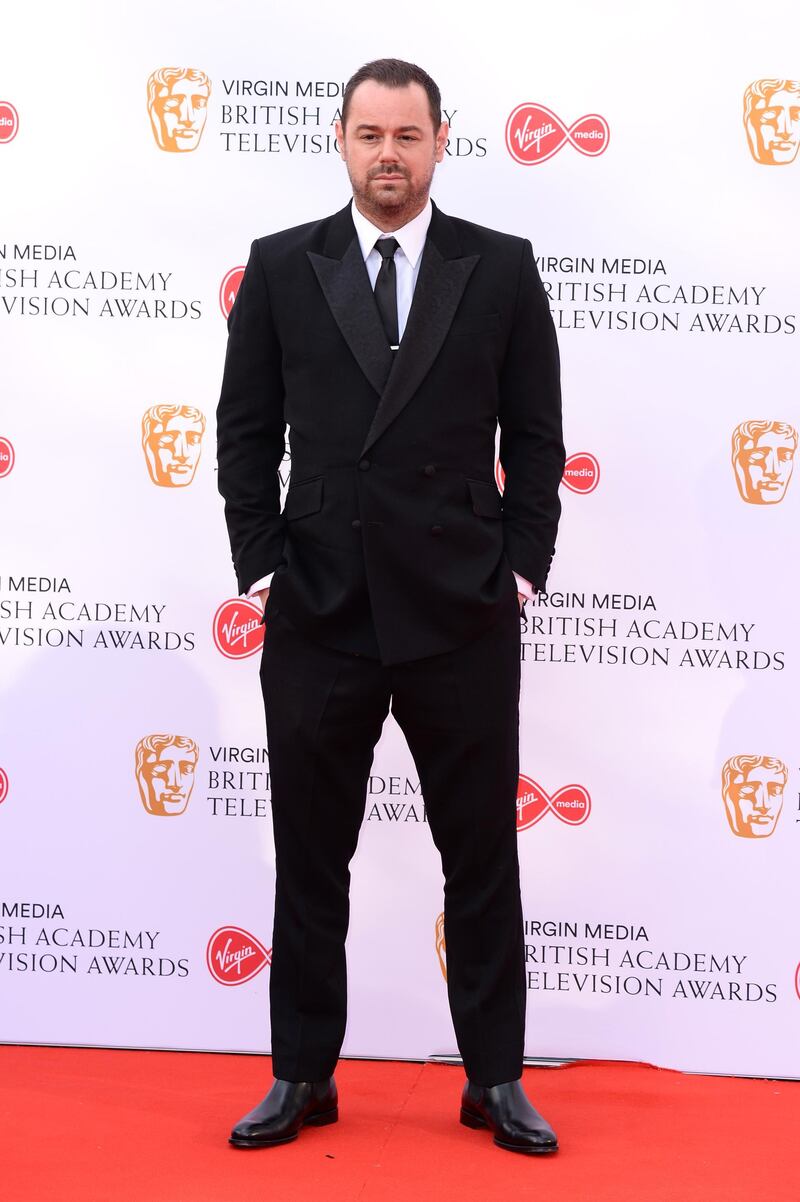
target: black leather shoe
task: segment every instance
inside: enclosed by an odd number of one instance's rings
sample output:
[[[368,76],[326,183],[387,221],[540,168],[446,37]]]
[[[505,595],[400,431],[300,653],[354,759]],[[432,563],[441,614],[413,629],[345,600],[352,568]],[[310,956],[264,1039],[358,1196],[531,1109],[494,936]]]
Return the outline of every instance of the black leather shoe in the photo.
[[[494,1143],[508,1150],[531,1154],[545,1154],[554,1152],[559,1149],[556,1134],[547,1122],[532,1106],[523,1089],[520,1080],[487,1087],[477,1086],[467,1080],[462,1094],[460,1118],[461,1123],[472,1128],[488,1127],[494,1133]]]
[[[229,1142],[234,1146],[252,1148],[282,1144],[296,1139],[301,1127],[307,1124],[322,1125],[336,1122],[338,1118],[338,1097],[334,1077],[318,1082],[291,1082],[277,1078],[264,1100],[240,1120],[232,1130]]]

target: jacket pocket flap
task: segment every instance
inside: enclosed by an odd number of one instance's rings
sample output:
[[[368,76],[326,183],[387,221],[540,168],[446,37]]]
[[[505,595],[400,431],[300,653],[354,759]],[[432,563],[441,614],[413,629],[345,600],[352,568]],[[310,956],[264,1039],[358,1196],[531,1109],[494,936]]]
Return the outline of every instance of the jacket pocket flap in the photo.
[[[286,519],[291,520],[306,516],[316,512],[321,508],[323,495],[323,477],[319,476],[296,484],[290,484],[285,500],[283,515]]]
[[[479,516],[498,519],[502,518],[502,504],[500,495],[493,483],[468,479],[467,484],[471,495],[473,512]]]

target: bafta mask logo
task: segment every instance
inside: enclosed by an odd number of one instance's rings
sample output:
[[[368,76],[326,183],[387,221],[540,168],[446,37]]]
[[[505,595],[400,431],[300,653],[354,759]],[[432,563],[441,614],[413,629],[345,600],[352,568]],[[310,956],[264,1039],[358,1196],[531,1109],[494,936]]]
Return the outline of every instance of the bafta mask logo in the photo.
[[[774,79],[769,78],[755,81],[745,90],[743,119],[751,153],[756,162],[763,165],[785,165],[793,162],[797,156],[800,145],[800,80]]]
[[[798,440],[797,430],[786,422],[754,421],[742,422],[734,431],[732,441],[732,460],[737,486],[742,500],[754,504],[776,504],[783,500],[791,477]]]
[[[440,968],[445,981],[447,980],[446,948],[444,930],[444,913],[442,912],[437,916],[435,927],[435,944],[436,952]]]
[[[241,985],[255,977],[262,969],[271,963],[271,949],[267,949],[257,938],[247,931],[236,926],[223,926],[213,933],[207,945],[206,956],[207,967],[213,978],[220,984],[228,986]]]
[[[202,412],[193,406],[163,404],[154,406],[146,411],[142,420],[142,444],[149,474],[153,484],[169,487],[183,487],[192,483],[199,460],[206,421]]]
[[[7,438],[0,436],[0,478],[7,476],[13,470],[15,459],[15,454],[13,445]]]
[[[199,144],[207,116],[207,108],[212,83],[203,71],[192,68],[163,67],[153,72],[148,79],[147,92],[147,106],[153,132],[157,144],[162,150],[170,152],[186,152],[195,150]]]
[[[18,113],[15,107],[11,102],[5,101],[0,101],[0,144],[6,143],[12,141],[17,135],[19,128],[19,118]]]
[[[152,734],[141,739],[136,747],[135,768],[137,782],[142,802],[148,813],[160,816],[175,816],[185,813],[192,791],[199,755],[198,745],[190,737],[165,734]]]
[[[722,768],[722,794],[728,821],[733,834],[745,838],[763,838],[772,835],[781,812],[785,788],[788,782],[788,770],[784,762],[774,757],[746,755],[740,755],[729,758]]]
[[[576,826],[585,823],[591,813],[591,798],[585,787],[575,784],[564,786],[550,796],[536,781],[524,775],[519,775],[516,807],[517,821],[517,831],[521,832],[535,825],[549,812],[568,826]]]
[[[230,314],[245,272],[245,266],[238,266],[229,270],[224,277],[220,287],[219,300],[220,306],[223,316],[227,319]]]

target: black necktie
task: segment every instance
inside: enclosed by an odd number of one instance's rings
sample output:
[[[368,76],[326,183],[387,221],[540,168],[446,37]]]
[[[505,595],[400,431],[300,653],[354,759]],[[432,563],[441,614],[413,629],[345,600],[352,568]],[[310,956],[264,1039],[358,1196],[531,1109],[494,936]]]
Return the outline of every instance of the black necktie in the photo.
[[[383,258],[376,281],[374,293],[377,306],[391,349],[396,349],[399,343],[399,331],[397,305],[396,270],[394,256],[399,246],[398,240],[393,237],[377,239],[375,246]]]

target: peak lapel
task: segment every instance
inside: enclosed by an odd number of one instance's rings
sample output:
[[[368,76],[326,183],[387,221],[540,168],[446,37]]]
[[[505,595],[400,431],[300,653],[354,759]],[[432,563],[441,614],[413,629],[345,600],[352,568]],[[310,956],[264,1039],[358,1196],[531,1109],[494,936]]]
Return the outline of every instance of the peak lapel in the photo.
[[[440,248],[456,251],[457,243],[452,225],[442,212],[434,207],[434,213],[425,246],[407,324],[361,454],[366,453],[410,401],[435,361],[446,336],[468,281],[480,257],[476,255],[445,258]]]
[[[351,351],[368,380],[378,394],[382,394],[392,365],[392,356],[374,299],[366,267],[348,207],[334,216],[324,254],[306,251],[331,311]]]

